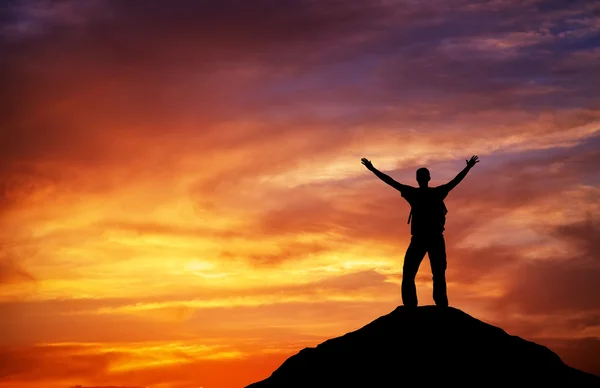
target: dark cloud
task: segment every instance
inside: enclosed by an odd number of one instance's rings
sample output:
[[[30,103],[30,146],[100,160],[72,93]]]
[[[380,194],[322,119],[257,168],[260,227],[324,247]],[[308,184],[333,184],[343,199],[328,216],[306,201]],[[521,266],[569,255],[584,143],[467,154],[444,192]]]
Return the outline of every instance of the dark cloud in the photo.
[[[599,249],[600,233],[600,227],[598,219],[590,219],[585,221],[559,227],[554,231],[558,238],[567,240],[580,250],[578,255],[561,259],[541,259],[520,265],[506,282],[507,293],[498,303],[498,308],[531,313],[572,313],[584,311],[594,311],[600,309],[600,261]]]
[[[478,165],[448,197],[447,204],[449,210],[455,210],[454,214],[469,216],[473,223],[469,225],[453,225],[454,219],[449,212],[448,221],[450,230],[461,230],[465,227],[467,232],[512,210],[533,206],[550,197],[565,198],[566,202],[556,205],[558,210],[567,208],[575,199],[566,194],[583,183],[594,186],[598,179],[598,173],[594,166],[600,162],[600,154],[597,147],[599,138],[595,136],[574,147],[560,147],[520,153],[491,155],[485,164]],[[586,204],[592,204],[598,194],[591,191],[587,198],[583,200]],[[462,209],[468,209],[468,214],[462,213]]]
[[[577,223],[558,226],[554,233],[558,237],[568,241],[581,252],[580,258],[591,264],[596,264],[600,265],[600,242],[598,238],[600,235],[600,220],[596,218],[589,218],[584,221]]]
[[[551,339],[539,338],[538,342],[548,347],[559,354],[562,360],[567,364],[578,369],[600,376],[600,361],[597,355],[600,354],[600,338],[564,339]]]
[[[96,174],[103,169],[140,169],[139,160],[153,161],[153,166],[175,167],[177,156],[199,148],[209,155],[276,139],[289,148],[296,133],[318,127],[310,145],[333,151],[346,144],[346,127],[377,123],[386,126],[402,123],[423,126],[454,122],[471,126],[481,118],[468,115],[488,109],[513,109],[532,113],[523,120],[534,120],[540,110],[556,109],[556,105],[597,108],[596,100],[587,92],[595,81],[593,61],[581,55],[592,51],[591,43],[572,52],[558,46],[558,32],[542,30],[563,20],[595,20],[589,4],[578,9],[563,3],[544,8],[537,2],[483,2],[474,4],[464,1],[430,3],[354,1],[349,2],[273,1],[243,2],[230,0],[216,4],[178,1],[166,8],[159,2],[147,2],[143,8],[117,1],[101,1],[92,10],[64,1],[57,5],[42,1],[44,32],[2,42],[1,78],[7,90],[0,119],[3,164],[0,173],[8,192],[23,199],[38,187],[63,187],[82,178],[72,170],[83,169]],[[233,118],[262,120],[260,128],[223,131],[218,125]],[[25,5],[3,15],[4,26],[32,16]],[[563,83],[561,76],[549,74],[549,67],[569,66],[573,70]],[[298,161],[298,152],[287,152],[277,164],[282,168]],[[233,178],[256,171],[246,166],[234,166]],[[131,174],[120,173],[115,185],[133,180]],[[583,123],[599,119],[593,112],[578,121]],[[595,27],[577,22],[568,31]],[[578,68],[589,69],[585,76],[576,76]],[[40,170],[40,161],[57,164]],[[292,136],[275,136],[287,130]],[[441,135],[437,130],[422,136]],[[506,120],[501,113],[494,120]],[[194,144],[183,151],[182,144]]]
[[[461,285],[469,284],[473,285],[486,278],[497,279],[502,277],[507,273],[508,269],[519,260],[514,249],[499,247],[478,248],[463,249],[454,247],[455,243],[449,236],[447,239],[447,251],[448,261],[447,278],[452,282]]]
[[[215,4],[182,2],[165,9],[156,1],[140,9],[118,2],[107,2],[99,14],[86,14],[86,22],[67,26],[56,23],[46,26],[45,33],[29,36],[17,42],[5,41],[2,48],[7,54],[0,62],[6,87],[4,110],[0,114],[2,156],[3,206],[13,206],[40,191],[60,191],[81,184],[82,175],[97,174],[96,185],[102,189],[131,182],[139,171],[174,170],[179,155],[200,151],[208,158],[211,154],[258,144],[265,139],[277,140],[276,134],[289,126],[261,125],[259,129],[221,130],[220,124],[245,117],[262,115],[261,106],[245,107],[252,98],[256,88],[271,80],[263,66],[279,68],[283,78],[294,77],[287,68],[307,58],[306,51],[320,53],[338,37],[348,37],[361,31],[360,26],[385,15],[377,5],[357,2],[330,9],[328,4],[303,1],[279,3],[264,1],[258,3],[232,2]],[[238,166],[231,179],[238,178],[247,171]],[[338,134],[336,144],[341,145],[343,134]],[[102,178],[107,169],[111,179]],[[285,160],[276,164],[285,167]]]
[[[113,141],[103,145],[104,136],[127,132],[143,124],[146,132],[161,131],[179,122],[192,120],[200,127],[218,118],[231,117],[232,113],[251,115],[256,111],[310,109],[308,117],[316,115],[318,107],[304,102],[321,100],[321,104],[362,111],[363,121],[386,113],[381,109],[391,103],[415,106],[427,101],[448,120],[448,114],[492,108],[538,110],[573,104],[572,87],[577,87],[577,108],[598,103],[586,91],[597,77],[563,78],[548,73],[551,66],[568,57],[568,53],[555,52],[555,34],[539,30],[573,8],[567,4],[554,5],[540,13],[536,2],[487,2],[473,5],[463,1],[426,4],[353,1],[344,3],[295,0],[283,2],[264,0],[250,3],[231,0],[215,4],[179,1],[166,8],[159,2],[150,1],[142,8],[124,2],[105,2],[101,13],[87,12],[85,23],[56,27],[16,45],[4,42],[7,54],[2,62],[9,92],[3,121],[9,129],[3,142],[7,148],[3,155],[29,157],[53,150],[88,157],[119,146]],[[237,72],[257,66],[264,70],[244,80]],[[594,16],[584,7],[578,14],[566,13],[570,19]],[[515,49],[515,56],[479,55],[482,51],[496,53]],[[435,120],[431,108],[419,120]],[[581,59],[578,63],[584,67],[595,61]],[[549,47],[539,47],[539,42],[550,40]],[[332,86],[343,93],[329,94]],[[588,51],[586,46],[575,52]]]

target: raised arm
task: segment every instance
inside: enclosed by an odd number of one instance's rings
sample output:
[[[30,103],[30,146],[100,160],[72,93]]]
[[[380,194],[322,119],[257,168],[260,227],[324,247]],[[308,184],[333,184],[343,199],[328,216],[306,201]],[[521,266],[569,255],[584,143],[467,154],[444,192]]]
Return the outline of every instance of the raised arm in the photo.
[[[362,164],[366,166],[366,168],[370,170],[371,171],[384,182],[400,191],[401,191],[407,186],[400,183],[396,181],[392,178],[386,174],[376,169],[368,159],[364,158],[361,159]]]
[[[470,170],[475,164],[479,162],[478,158],[475,154],[474,156],[472,156],[470,160],[466,160],[466,166],[455,178],[445,185],[449,191],[451,190],[459,184],[464,178]]]

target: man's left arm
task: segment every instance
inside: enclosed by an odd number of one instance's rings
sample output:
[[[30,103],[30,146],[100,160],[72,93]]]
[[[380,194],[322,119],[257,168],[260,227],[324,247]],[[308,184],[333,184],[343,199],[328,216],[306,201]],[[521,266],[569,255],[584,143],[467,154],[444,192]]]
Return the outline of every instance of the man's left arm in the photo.
[[[478,158],[475,154],[474,156],[472,156],[470,160],[466,160],[466,166],[455,178],[445,185],[443,186],[447,189],[448,193],[450,191],[460,183],[465,177],[470,170],[475,164],[479,162]]]

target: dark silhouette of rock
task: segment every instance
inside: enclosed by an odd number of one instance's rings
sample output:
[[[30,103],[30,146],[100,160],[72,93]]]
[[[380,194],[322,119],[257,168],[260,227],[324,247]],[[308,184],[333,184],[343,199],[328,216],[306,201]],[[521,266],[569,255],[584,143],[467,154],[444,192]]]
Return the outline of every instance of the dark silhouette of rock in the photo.
[[[427,306],[412,308],[402,306],[358,330],[324,342],[315,348],[306,348],[288,359],[267,379],[250,385],[245,388],[344,387],[374,388],[378,387],[445,386],[521,386],[582,387],[600,387],[600,377],[577,370],[563,363],[557,355],[545,347],[509,334],[499,328],[480,321],[457,309],[450,307]]]

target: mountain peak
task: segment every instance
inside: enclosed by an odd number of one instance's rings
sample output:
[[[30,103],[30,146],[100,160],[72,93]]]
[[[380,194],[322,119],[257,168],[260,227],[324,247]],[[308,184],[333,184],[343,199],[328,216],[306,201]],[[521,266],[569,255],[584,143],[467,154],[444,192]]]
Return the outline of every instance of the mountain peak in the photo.
[[[463,386],[479,386],[509,384],[531,384],[600,387],[600,378],[567,366],[557,355],[544,346],[507,334],[504,330],[476,319],[456,308],[429,306],[410,308],[399,306],[392,312],[377,319],[358,330],[326,341],[313,348],[306,348],[288,359],[267,379],[250,385],[245,388],[304,387],[367,387],[400,386],[416,384],[425,385],[458,383]]]

